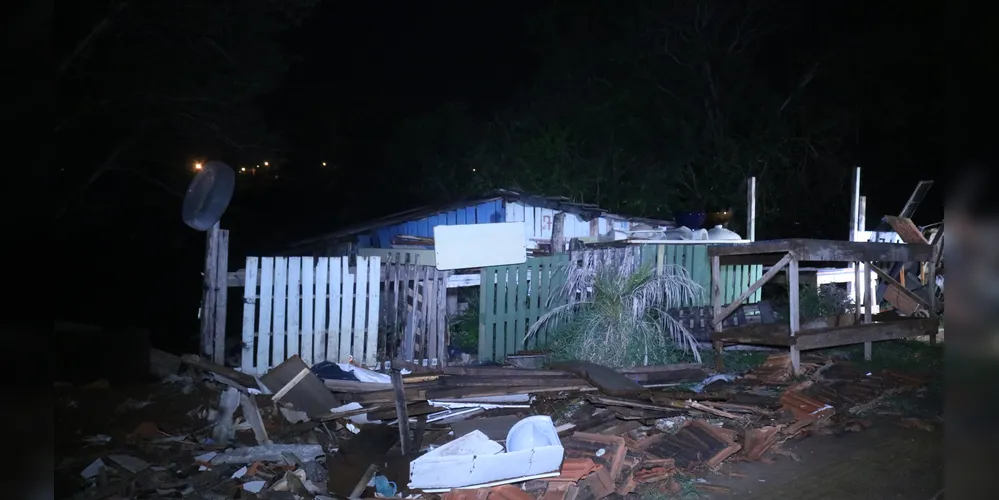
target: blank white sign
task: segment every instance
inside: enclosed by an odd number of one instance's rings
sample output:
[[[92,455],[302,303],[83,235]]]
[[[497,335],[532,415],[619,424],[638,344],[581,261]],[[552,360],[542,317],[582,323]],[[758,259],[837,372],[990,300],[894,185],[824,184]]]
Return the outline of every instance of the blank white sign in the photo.
[[[436,264],[437,269],[444,270],[466,269],[500,265],[520,264],[526,262],[525,227],[523,222],[511,222],[507,223],[496,223],[438,226],[434,226],[434,237]]]

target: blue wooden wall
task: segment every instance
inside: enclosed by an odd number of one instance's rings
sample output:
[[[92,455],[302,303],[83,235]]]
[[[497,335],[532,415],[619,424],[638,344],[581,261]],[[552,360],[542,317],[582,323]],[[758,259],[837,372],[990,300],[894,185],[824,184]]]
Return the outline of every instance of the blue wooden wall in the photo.
[[[503,200],[498,199],[444,212],[402,223],[387,226],[376,229],[358,236],[358,248],[391,248],[393,237],[400,235],[433,238],[433,228],[438,225],[456,225],[506,222],[506,214]]]

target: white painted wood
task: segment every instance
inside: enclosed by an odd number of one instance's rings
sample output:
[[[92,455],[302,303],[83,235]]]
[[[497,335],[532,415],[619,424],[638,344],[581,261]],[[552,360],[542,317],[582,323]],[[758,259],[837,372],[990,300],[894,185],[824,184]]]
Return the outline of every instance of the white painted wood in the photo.
[[[301,281],[302,261],[302,257],[290,257],[288,260],[288,292],[287,329],[286,337],[287,339],[287,347],[286,351],[289,358],[300,353],[301,334],[300,319],[300,313],[302,304],[300,295]]]
[[[302,329],[300,341],[301,345],[299,354],[304,361],[311,366],[312,363],[313,339],[315,328],[314,324],[315,286],[314,280],[316,267],[316,263],[314,257],[302,257]]]
[[[327,315],[328,285],[330,258],[320,256],[317,260],[315,283],[316,291],[314,305],[314,327],[312,337],[309,341],[310,346],[308,366],[325,360],[325,337],[328,331],[327,324]]]
[[[341,349],[344,338],[343,333],[340,328],[340,324],[342,312],[342,303],[344,293],[342,289],[342,277],[349,262],[349,258],[330,258],[330,293],[328,302],[330,313],[327,341],[326,360],[339,362]]]
[[[800,329],[799,275],[799,262],[793,258],[788,264],[789,319],[790,338],[796,337],[797,333]],[[790,350],[790,354],[794,376],[800,374],[800,351],[796,345],[791,345]]]
[[[347,259],[342,259],[341,266],[341,272],[343,287],[343,292],[341,296],[341,307],[339,329],[339,352],[337,357],[328,359],[331,361],[346,362],[349,360],[349,355],[352,336],[352,331],[354,300],[354,275],[349,272]]]
[[[365,338],[366,314],[368,290],[368,258],[358,257],[356,265],[354,279],[355,283],[354,306],[354,312],[353,325],[351,331],[351,337],[352,341],[347,352],[357,360],[363,363],[363,353],[365,345]]]
[[[274,277],[274,301],[272,329],[272,358],[275,366],[286,359],[285,354],[285,334],[287,298],[287,257],[274,257],[275,266]]]
[[[256,338],[256,307],[258,300],[257,287],[258,257],[247,257],[245,267],[247,279],[244,289],[243,298],[241,368],[245,373],[253,373],[254,361],[253,357]]]
[[[380,305],[380,290],[379,290],[381,262],[379,257],[375,256],[369,258],[369,272],[368,279],[369,289],[367,309],[367,319],[366,328],[365,347],[363,355],[363,364],[368,367],[374,367],[377,362],[377,347],[379,331]]]
[[[467,225],[439,226],[434,228],[436,267],[440,270],[465,269],[499,265],[521,264],[527,260],[522,222]],[[548,235],[552,234],[549,228]]]
[[[747,203],[748,201],[747,216],[747,234],[746,238],[751,241],[756,241],[756,212],[757,208],[756,181],[756,177],[750,177],[748,182]]]
[[[256,361],[256,368],[258,373],[262,373],[271,367],[271,327],[273,304],[273,289],[274,257],[262,257],[261,261],[260,280],[260,318],[258,327]]]

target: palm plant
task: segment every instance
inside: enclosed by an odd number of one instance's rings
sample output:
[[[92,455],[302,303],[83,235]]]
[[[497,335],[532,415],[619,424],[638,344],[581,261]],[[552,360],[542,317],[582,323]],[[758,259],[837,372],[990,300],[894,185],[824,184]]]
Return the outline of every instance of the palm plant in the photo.
[[[544,329],[552,329],[554,338],[550,350],[554,357],[584,360],[615,367],[656,364],[675,360],[678,350],[692,354],[697,363],[701,361],[695,339],[684,326],[668,314],[667,310],[688,305],[701,293],[701,287],[690,278],[686,270],[677,266],[666,266],[659,272],[650,266],[638,267],[622,264],[606,264],[598,269],[570,266],[567,272],[567,282],[551,297],[550,302],[569,302],[553,308],[541,317],[528,329],[527,338]]]

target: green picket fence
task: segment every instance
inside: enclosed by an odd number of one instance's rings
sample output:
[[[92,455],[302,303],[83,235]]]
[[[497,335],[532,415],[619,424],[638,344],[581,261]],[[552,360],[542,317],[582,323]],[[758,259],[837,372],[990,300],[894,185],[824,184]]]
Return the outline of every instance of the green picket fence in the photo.
[[[479,360],[502,360],[508,355],[527,350],[535,350],[548,344],[547,332],[540,332],[525,343],[524,339],[529,327],[548,311],[566,302],[555,295],[566,281],[566,266],[569,259],[568,255],[529,258],[524,264],[509,266],[495,266],[482,269],[480,286],[479,339]]]
[[[479,361],[501,361],[508,355],[545,348],[550,340],[548,332],[541,332],[524,342],[529,327],[552,308],[565,303],[564,297],[555,296],[566,280],[566,267],[569,261],[568,255],[531,258],[521,265],[488,267],[481,270],[479,325]],[[642,264],[655,266],[659,269],[669,264],[685,268],[693,280],[702,286],[702,294],[690,305],[694,307],[710,305],[710,262],[707,255],[707,245],[687,244],[647,244],[641,246]],[[724,303],[731,303],[762,275],[762,266],[758,265],[722,266],[722,292]],[[760,301],[759,289],[745,303],[752,303]],[[613,252],[614,248],[587,252]],[[559,300],[548,300],[554,296]]]

